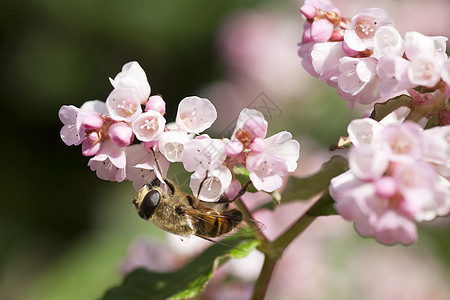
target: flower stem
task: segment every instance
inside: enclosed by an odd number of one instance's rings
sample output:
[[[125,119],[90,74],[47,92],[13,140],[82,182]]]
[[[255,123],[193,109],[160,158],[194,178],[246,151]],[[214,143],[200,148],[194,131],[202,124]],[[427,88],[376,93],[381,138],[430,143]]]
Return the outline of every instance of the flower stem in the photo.
[[[253,295],[251,299],[254,300],[263,300],[265,296],[269,283],[271,276],[273,272],[278,259],[279,258],[271,257],[272,256],[266,254],[265,257],[264,263],[259,277],[256,283],[255,283]]]
[[[295,222],[280,236],[274,241],[270,242],[266,239],[266,243],[262,242],[261,247],[257,248],[264,253],[265,257],[264,263],[260,274],[255,284],[252,300],[260,300],[264,299],[270,279],[275,268],[277,262],[288,245],[311,224],[315,217],[304,214]]]

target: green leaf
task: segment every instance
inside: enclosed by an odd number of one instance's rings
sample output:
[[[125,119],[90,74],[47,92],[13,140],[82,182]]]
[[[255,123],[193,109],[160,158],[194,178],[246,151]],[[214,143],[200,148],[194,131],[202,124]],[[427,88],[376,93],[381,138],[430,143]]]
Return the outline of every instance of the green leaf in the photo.
[[[104,300],[141,299],[161,300],[166,299],[182,299],[191,298],[201,293],[207,283],[212,277],[215,269],[221,265],[231,257],[240,258],[247,256],[250,252],[258,246],[259,242],[253,237],[247,237],[240,235],[235,235],[222,240],[220,244],[215,244],[210,247],[184,267],[176,271],[168,273],[161,273],[153,272],[143,269],[136,270],[128,275],[120,286],[108,290],[102,299]]]
[[[334,201],[330,195],[329,193],[325,193],[306,213],[308,215],[315,217],[321,216],[336,215],[337,213],[335,209],[334,208]]]
[[[236,167],[238,168],[234,168],[234,174],[241,184],[241,186],[243,186],[251,179],[249,178],[250,172],[243,167]],[[253,193],[258,192],[254,186],[252,182],[248,187],[247,190],[249,192]]]
[[[374,109],[369,117],[377,121],[380,121],[385,117],[394,111],[401,107],[411,107],[411,97],[410,97],[406,95],[401,95],[396,97],[395,97],[386,101],[382,103],[378,103],[374,105]]]
[[[282,196],[282,201],[287,202],[295,200],[306,200],[328,189],[329,184],[331,179],[344,172],[348,169],[348,165],[347,161],[344,157],[336,155],[332,157],[329,161],[323,164],[321,170],[317,173],[309,177],[303,178],[298,178],[291,176],[288,180],[287,184]]]
[[[425,125],[425,129],[429,129],[434,127],[439,126],[439,122],[438,115],[436,112],[427,122],[426,127]]]

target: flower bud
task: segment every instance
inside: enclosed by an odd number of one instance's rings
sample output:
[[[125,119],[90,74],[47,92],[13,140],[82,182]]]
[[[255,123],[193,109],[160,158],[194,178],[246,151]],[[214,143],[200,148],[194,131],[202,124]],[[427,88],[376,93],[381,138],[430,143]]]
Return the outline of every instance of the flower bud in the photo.
[[[100,142],[93,143],[88,139],[87,139],[83,141],[82,146],[82,155],[85,156],[93,156],[97,154],[101,147],[102,143]]]
[[[108,132],[111,140],[118,146],[121,147],[126,147],[131,144],[133,133],[131,127],[125,123],[121,122],[119,122],[111,125]]]
[[[398,189],[397,184],[395,179],[389,176],[384,176],[375,182],[375,191],[376,195],[382,198],[390,198],[395,195]]]
[[[155,96],[151,96],[147,102],[146,101],[145,111],[151,110],[159,112],[163,116],[166,110],[166,104],[162,97],[158,95]]]
[[[231,141],[227,143],[225,149],[228,156],[233,157],[234,157],[240,154],[243,150],[243,144],[239,141]]]
[[[331,41],[343,41],[344,35],[344,30],[342,29],[338,29],[334,30],[330,38]]]
[[[257,116],[256,116],[249,118],[243,125],[242,129],[243,129],[249,133],[251,137],[257,137],[264,138],[266,135],[268,126],[268,122],[262,118]]]
[[[88,115],[83,119],[82,124],[86,129],[91,130],[95,130],[101,128],[103,125],[103,120],[100,115],[101,114],[95,113],[93,113]]]
[[[320,19],[318,20],[313,22],[311,26],[311,35],[312,39],[316,42],[325,42],[329,40],[333,32],[334,28],[333,24],[327,20],[325,19]]]
[[[309,19],[313,19],[317,14],[317,10],[314,6],[306,4],[300,8],[300,11],[305,18]]]
[[[265,144],[263,139],[261,138],[255,138],[250,145],[249,148],[254,152],[260,153],[264,151],[265,147]]]

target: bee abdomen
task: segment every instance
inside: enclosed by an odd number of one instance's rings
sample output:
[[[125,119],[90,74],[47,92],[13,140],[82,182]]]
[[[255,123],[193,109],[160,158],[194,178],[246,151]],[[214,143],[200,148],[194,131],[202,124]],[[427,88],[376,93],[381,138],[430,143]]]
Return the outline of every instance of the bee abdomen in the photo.
[[[242,213],[238,210],[234,209],[229,211],[224,212],[219,216],[203,216],[203,218],[198,220],[197,225],[197,230],[196,234],[200,236],[211,237],[216,237],[221,236],[230,232],[240,223],[242,219]]]

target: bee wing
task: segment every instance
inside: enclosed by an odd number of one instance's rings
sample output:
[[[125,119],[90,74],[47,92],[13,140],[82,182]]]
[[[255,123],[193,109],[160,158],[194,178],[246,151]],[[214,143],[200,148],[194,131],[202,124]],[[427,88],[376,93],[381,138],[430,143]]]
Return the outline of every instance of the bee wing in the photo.
[[[186,208],[185,211],[186,214],[190,219],[196,232],[195,234],[200,237],[213,238],[221,236],[231,232],[235,228],[238,226],[242,219],[242,215],[239,211],[235,209],[226,211],[218,211],[203,207],[198,208]]]
[[[226,235],[232,232],[236,228],[240,230],[235,234],[243,235],[252,233],[256,231],[262,230],[266,227],[262,223],[256,220],[244,218],[239,210],[235,209],[220,212],[205,208],[186,208],[185,212],[190,218],[196,230],[196,235],[205,238],[214,238]],[[248,223],[254,223],[251,225]],[[246,223],[245,225],[242,221]]]

